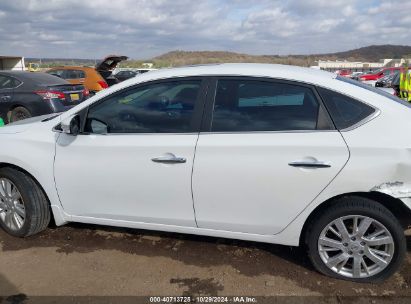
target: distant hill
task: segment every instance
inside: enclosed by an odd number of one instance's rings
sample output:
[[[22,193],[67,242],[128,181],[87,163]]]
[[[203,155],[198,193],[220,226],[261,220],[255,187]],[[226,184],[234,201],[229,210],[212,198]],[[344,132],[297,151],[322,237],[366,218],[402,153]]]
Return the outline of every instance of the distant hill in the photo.
[[[384,58],[397,59],[405,57],[411,57],[411,46],[393,45],[373,45],[357,49],[334,53],[306,55],[290,55],[286,56],[272,55],[252,55],[220,51],[173,51],[151,59],[158,66],[177,66],[195,64],[219,63],[226,62],[249,62],[272,63],[288,64],[306,66],[314,65],[316,60],[337,60],[360,61],[369,61],[374,62]]]
[[[120,64],[123,67],[140,67],[143,62],[153,62],[155,66],[159,68],[164,67],[188,65],[233,62],[270,63],[284,64],[304,66],[308,66],[315,65],[317,60],[336,60],[359,61],[367,61],[374,62],[384,58],[399,59],[404,57],[411,58],[411,46],[399,45],[373,45],[352,50],[334,53],[305,55],[289,55],[285,56],[275,55],[253,55],[222,51],[185,51],[179,50],[169,52],[151,59],[139,60],[130,60]],[[40,59],[44,66],[67,65],[86,65],[93,66],[100,60],[86,59],[50,59]],[[26,62],[39,62],[40,58],[26,58]]]
[[[312,57],[321,58],[328,58],[347,59],[362,61],[377,61],[384,58],[396,59],[400,59],[404,57],[411,57],[411,46],[401,45],[373,45],[364,47],[352,50],[334,53],[327,54],[323,54],[311,55]]]
[[[174,65],[182,65],[215,63],[232,62],[272,62],[271,56],[257,56],[253,55],[222,51],[172,51],[157,57],[153,58],[152,61],[161,64],[162,63],[166,64],[171,63]]]
[[[308,57],[310,56],[288,56],[266,55],[252,55],[232,52],[218,51],[173,51],[151,59],[151,60],[157,67],[176,66],[200,64],[221,63],[225,63],[229,62],[234,63],[240,62],[259,63],[277,63],[282,64],[305,65],[309,65],[313,60]]]

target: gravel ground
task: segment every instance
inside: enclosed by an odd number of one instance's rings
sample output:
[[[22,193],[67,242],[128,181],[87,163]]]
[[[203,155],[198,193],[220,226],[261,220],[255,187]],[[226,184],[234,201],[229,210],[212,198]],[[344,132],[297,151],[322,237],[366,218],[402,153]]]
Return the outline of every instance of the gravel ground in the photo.
[[[330,299],[336,299],[339,304],[345,296],[351,296],[349,303],[361,301],[362,297],[384,296],[376,299],[392,300],[392,296],[411,296],[411,236],[407,237],[409,250],[404,264],[400,271],[383,284],[357,284],[328,278],[314,271],[302,249],[291,247],[195,236],[151,232],[146,231],[87,225],[72,224],[63,227],[51,228],[35,236],[24,239],[13,238],[0,230],[0,303],[14,295],[24,298],[38,296],[132,296],[136,295],[153,296],[163,295],[172,296],[190,295],[249,296],[309,296],[317,302],[319,295],[326,303]]]

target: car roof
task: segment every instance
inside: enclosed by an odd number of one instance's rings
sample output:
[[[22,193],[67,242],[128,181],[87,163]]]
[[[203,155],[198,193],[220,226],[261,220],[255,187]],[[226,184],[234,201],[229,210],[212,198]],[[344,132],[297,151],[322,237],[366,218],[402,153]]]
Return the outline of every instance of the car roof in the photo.
[[[148,73],[144,73],[124,82],[124,86],[133,82],[140,82],[160,79],[165,78],[180,77],[203,76],[243,76],[262,77],[292,80],[309,83],[314,83],[319,84],[323,82],[327,83],[336,78],[336,74],[320,70],[288,65],[268,64],[246,63],[226,63],[224,64],[218,64],[202,65],[188,66],[155,70]]]
[[[95,70],[95,68],[94,67],[82,66],[55,66],[57,67],[53,67],[47,70],[53,70],[59,69],[70,70]]]
[[[245,63],[227,63],[223,64],[217,64],[188,66],[155,70],[148,73],[143,73],[114,85],[100,92],[74,108],[69,110],[63,114],[61,119],[64,119],[95,102],[124,89],[158,80],[176,79],[188,77],[225,76],[238,76],[273,79],[280,79],[310,84],[337,92],[361,101],[378,109],[392,107],[404,107],[398,102],[387,102],[388,95],[374,91],[370,91],[368,87],[366,88],[344,81],[339,80],[337,74],[315,69],[287,65],[267,64]]]
[[[25,83],[28,82],[39,84],[43,84],[47,85],[54,84],[67,84],[68,82],[63,79],[60,78],[46,73],[39,72],[17,71],[0,71],[0,75],[1,74],[14,77],[21,81]]]

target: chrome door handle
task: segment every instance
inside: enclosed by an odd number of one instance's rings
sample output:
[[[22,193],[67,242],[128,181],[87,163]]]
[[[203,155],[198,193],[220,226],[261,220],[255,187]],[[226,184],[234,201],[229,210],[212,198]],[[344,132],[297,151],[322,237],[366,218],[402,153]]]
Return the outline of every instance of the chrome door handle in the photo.
[[[180,157],[176,157],[174,154],[170,153],[166,153],[165,155],[150,159],[154,162],[159,163],[173,164],[174,163],[184,163],[186,162],[186,158]]]
[[[309,160],[305,161],[301,160],[302,161],[294,161],[289,163],[289,166],[295,167],[314,168],[327,168],[331,167],[331,164],[329,162],[319,161],[313,161]]]

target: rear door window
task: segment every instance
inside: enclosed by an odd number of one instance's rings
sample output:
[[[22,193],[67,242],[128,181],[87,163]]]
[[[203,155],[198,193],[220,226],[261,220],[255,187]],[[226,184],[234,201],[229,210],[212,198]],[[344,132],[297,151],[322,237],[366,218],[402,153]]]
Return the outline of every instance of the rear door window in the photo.
[[[220,132],[276,131],[293,130],[316,130],[319,116],[320,105],[312,90],[308,87],[296,84],[279,82],[247,79],[243,80],[223,79],[218,81],[215,97],[211,131]]]
[[[18,80],[12,77],[7,76],[3,75],[0,75],[0,90],[5,89],[11,89],[17,87],[21,82]]]

